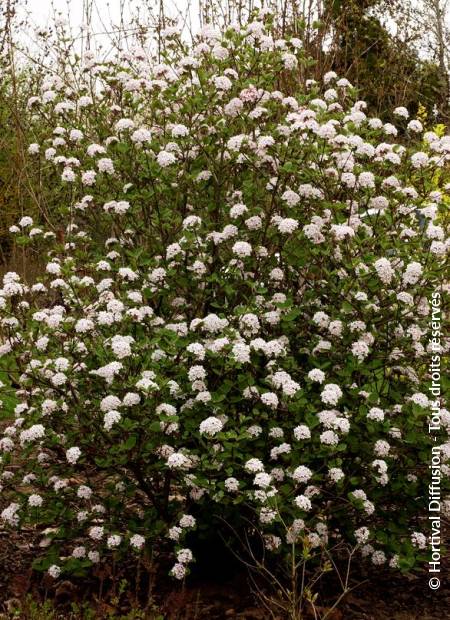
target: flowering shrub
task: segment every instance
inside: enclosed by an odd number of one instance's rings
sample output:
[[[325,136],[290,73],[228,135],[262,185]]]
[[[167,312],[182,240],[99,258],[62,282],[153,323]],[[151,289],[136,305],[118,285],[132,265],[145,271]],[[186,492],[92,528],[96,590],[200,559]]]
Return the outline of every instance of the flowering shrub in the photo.
[[[0,294],[3,367],[15,383],[15,418],[2,433],[2,521],[7,526],[35,525],[40,532],[51,528],[51,542],[39,564],[56,578],[62,570],[77,570],[121,551],[139,552],[164,540],[173,541],[175,578],[183,578],[194,556],[184,541],[187,533],[215,528],[214,513],[235,524],[250,514],[271,552],[287,555],[346,541],[376,563],[407,569],[425,560],[428,468],[431,447],[426,425],[436,398],[429,394],[430,307],[445,270],[448,241],[443,207],[450,139],[427,131],[403,109],[398,109],[398,127],[367,117],[350,84],[332,73],[286,95],[307,63],[296,39],[274,40],[263,18],[221,34],[206,29],[189,49],[174,30],[167,31],[165,62],[150,63],[139,53],[104,64],[89,56],[80,82],[69,85],[52,73],[29,101],[41,139],[30,144],[29,153],[60,202],[54,217],[64,223],[64,236],[25,216],[11,230],[17,242],[48,258],[41,280],[25,284],[15,272],[6,274]],[[450,413],[441,407],[443,474],[448,477]]]

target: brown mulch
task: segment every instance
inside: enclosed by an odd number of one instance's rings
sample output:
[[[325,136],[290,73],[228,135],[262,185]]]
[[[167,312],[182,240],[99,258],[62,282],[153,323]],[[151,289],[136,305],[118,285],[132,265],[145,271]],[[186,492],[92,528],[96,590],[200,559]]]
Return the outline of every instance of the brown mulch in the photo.
[[[98,583],[73,579],[53,582],[29,569],[33,548],[32,533],[11,536],[11,533],[0,532],[0,620],[19,618],[27,620],[34,615],[12,615],[12,610],[28,597],[40,602],[49,597],[61,614],[52,617],[67,620],[83,620],[83,616],[70,611],[72,602],[82,602],[88,600],[97,618],[118,618],[132,607],[136,593],[132,577],[128,577],[131,594],[124,593],[114,597],[106,586],[102,596],[98,596]],[[445,620],[450,617],[450,558],[444,558],[440,589],[434,592],[429,588],[427,574],[402,576],[393,576],[392,572],[380,570],[375,576],[371,575],[370,583],[364,583],[351,592],[336,611],[329,615],[329,620]],[[269,620],[270,615],[251,593],[246,575],[238,569],[228,577],[214,580],[210,575],[198,576],[189,581],[184,589],[165,578],[159,588],[154,588],[154,607],[150,606],[143,617],[153,620],[225,620],[229,618],[243,620]],[[367,578],[361,571],[361,575],[354,575],[354,584]],[[126,573],[128,567],[123,567],[122,574],[118,575],[119,581]],[[305,617],[313,619],[314,615],[310,613]]]

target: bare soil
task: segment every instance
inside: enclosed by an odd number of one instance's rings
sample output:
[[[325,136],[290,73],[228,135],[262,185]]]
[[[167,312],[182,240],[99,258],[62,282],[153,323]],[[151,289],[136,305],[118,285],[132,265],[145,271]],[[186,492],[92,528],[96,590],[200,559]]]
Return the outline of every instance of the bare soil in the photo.
[[[106,572],[98,572],[95,579],[67,579],[54,582],[30,569],[33,544],[32,532],[13,535],[0,531],[0,620],[12,618],[44,620],[48,619],[80,620],[96,618],[138,618],[152,620],[223,620],[236,618],[242,620],[269,620],[270,615],[251,590],[246,573],[237,567],[195,575],[183,588],[164,575],[152,575],[136,573],[136,566],[116,566],[114,579]],[[338,609],[329,614],[328,620],[445,620],[450,617],[450,558],[444,558],[441,576],[441,587],[435,592],[429,588],[427,574],[395,576],[389,571],[380,570],[367,581],[348,594]],[[41,604],[46,600],[51,600],[51,611],[30,612],[28,608],[30,601]],[[369,578],[362,568],[360,574],[355,574],[352,586]],[[136,574],[141,574],[141,583],[136,586]],[[312,610],[305,617],[314,618]],[[136,615],[131,615],[130,610],[136,610]],[[328,609],[323,606],[322,614]],[[278,620],[285,620],[281,614]],[[334,596],[330,592],[330,602]]]

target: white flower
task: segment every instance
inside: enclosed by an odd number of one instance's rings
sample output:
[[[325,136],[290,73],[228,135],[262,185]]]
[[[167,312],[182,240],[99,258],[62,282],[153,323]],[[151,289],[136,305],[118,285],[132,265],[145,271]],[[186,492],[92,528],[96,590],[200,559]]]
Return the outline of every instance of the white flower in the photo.
[[[383,551],[379,550],[376,550],[372,555],[371,559],[373,564],[376,565],[381,565],[385,563],[386,561],[386,556]]]
[[[312,243],[316,244],[320,244],[324,242],[325,238],[321,231],[321,229],[318,225],[314,224],[308,224],[303,227],[303,231],[305,235]]]
[[[136,130],[131,134],[131,141],[141,146],[145,143],[147,142],[147,143],[151,142],[152,138],[152,134],[151,133],[148,129],[144,128],[140,128]]]
[[[96,178],[96,172],[93,170],[88,170],[83,172],[81,176],[81,180],[82,184],[89,187],[95,184]]]
[[[354,229],[350,226],[343,224],[331,224],[331,231],[335,238],[339,241],[349,237],[354,237],[355,233]]]
[[[116,374],[118,374],[123,367],[123,365],[119,362],[112,362],[98,369],[90,372],[98,376],[105,379],[105,380],[108,385],[112,383]]]
[[[330,468],[328,472],[328,476],[332,482],[336,483],[343,479],[345,476],[344,472],[339,468],[333,467],[334,468]]]
[[[423,130],[423,126],[421,122],[419,120],[413,119],[408,123],[407,128],[409,130],[415,133],[421,133]]]
[[[311,381],[320,383],[321,385],[325,379],[325,374],[322,370],[318,369],[313,369],[308,373],[308,377]]]
[[[239,135],[233,136],[228,140],[227,144],[227,148],[231,151],[235,152],[239,152],[241,149],[246,140],[247,139],[245,135],[241,134]]]
[[[321,393],[321,400],[326,404],[332,405],[336,405],[342,396],[342,392],[338,385],[334,384],[326,384],[324,388]]]
[[[86,557],[86,548],[83,546],[77,546],[79,547],[75,547],[72,552],[72,557],[78,558],[82,558]]]
[[[176,162],[176,158],[174,154],[170,152],[163,150],[158,153],[157,157],[157,161],[159,165],[163,168],[167,167],[175,163]]]
[[[261,472],[264,471],[264,466],[262,462],[259,459],[255,458],[250,458],[245,464],[245,468],[248,472],[253,473]]]
[[[244,106],[244,105],[241,99],[237,98],[233,98],[225,105],[224,110],[225,115],[233,117],[236,117],[240,113]]]
[[[199,429],[200,433],[207,435],[211,437],[215,435],[221,431],[223,427],[221,420],[216,417],[211,416],[201,422]]]
[[[123,405],[128,407],[136,405],[140,403],[141,398],[139,394],[131,392],[129,392],[124,396],[123,401]],[[109,411],[109,406],[108,409]]]
[[[189,130],[188,129],[185,125],[181,124],[177,124],[172,127],[171,132],[172,137],[176,138],[177,137],[184,137],[188,135],[189,134]]]
[[[375,186],[375,178],[373,174],[374,173],[368,172],[366,171],[361,173],[358,178],[358,183],[360,187],[369,188],[374,188]]]
[[[296,427],[295,427],[293,433],[294,431],[294,436],[296,440],[300,441],[304,439],[309,439],[311,436],[311,432],[309,428],[305,425],[300,425]]]
[[[367,418],[375,421],[380,421],[381,423],[384,419],[384,415],[385,417],[384,411],[381,409],[376,407],[372,407],[369,411],[367,415]]]
[[[62,372],[57,372],[51,377],[51,381],[53,385],[58,387],[63,385],[65,384],[67,380],[67,376]]]
[[[254,313],[248,313],[241,316],[239,320],[240,327],[246,335],[252,335],[257,334],[260,329],[260,323],[258,318]]]
[[[281,199],[283,200],[291,207],[292,207],[298,204],[300,200],[300,195],[295,192],[291,190],[287,190],[282,194]]]
[[[336,72],[332,71],[331,71],[324,73],[323,80],[325,84],[327,84],[331,81],[336,80],[338,76],[337,76]]]
[[[236,478],[232,477],[230,477],[225,480],[224,484],[225,488],[228,492],[237,492],[239,489],[239,482]]]
[[[230,79],[228,77],[224,76],[218,76],[213,79],[215,85],[218,90],[227,91],[231,89],[232,87],[232,83]]]
[[[427,396],[425,394],[421,393],[414,393],[410,398],[410,399],[413,403],[418,405],[423,408],[425,408],[429,406],[429,400]]]
[[[260,398],[261,398],[261,402],[272,409],[276,409],[278,406],[278,402],[279,404],[278,398],[276,394],[271,392],[267,392],[263,394],[262,394]]]
[[[366,342],[362,340],[358,340],[352,344],[351,350],[353,355],[361,362],[368,356],[369,352],[369,347]]]
[[[374,264],[375,269],[379,277],[385,285],[390,283],[394,275],[394,271],[389,260],[385,258],[379,258]]]
[[[53,579],[57,579],[60,575],[61,573],[61,569],[59,566],[55,565],[51,565],[48,569],[48,573]]]
[[[196,523],[195,519],[192,515],[186,514],[181,517],[181,518],[179,522],[180,527],[185,528],[191,528],[195,527]]]
[[[128,357],[132,354],[131,348],[131,344],[134,343],[134,338],[130,336],[115,335],[111,338],[110,345],[112,349],[114,354],[118,359],[122,359]]]
[[[186,573],[186,569],[184,564],[180,563],[176,563],[171,570],[170,573],[172,576],[179,580],[181,580],[185,577]]]
[[[18,224],[21,228],[23,228],[31,226],[33,224],[33,220],[32,218],[28,216],[25,216],[21,218]]]
[[[206,372],[203,366],[199,365],[194,365],[189,369],[188,373],[188,377],[191,382],[200,381],[205,379],[206,377]]]
[[[19,516],[17,513],[21,507],[18,503],[12,502],[1,512],[0,516],[1,520],[2,520],[13,526],[17,526],[19,523]]]
[[[288,53],[284,53],[282,56],[282,60],[285,68],[289,70],[293,70],[294,69],[298,66],[298,62],[296,57],[294,54]]]
[[[184,229],[191,229],[196,228],[200,226],[202,222],[201,218],[199,216],[191,215],[184,219],[182,224]]]
[[[305,483],[309,481],[309,480],[312,476],[312,472],[308,467],[301,465],[296,468],[293,473],[292,476],[295,481],[301,483]]]
[[[364,544],[369,540],[370,532],[368,528],[366,527],[362,527],[354,531],[355,538],[359,544]]]
[[[292,218],[285,218],[280,221],[279,221],[277,226],[280,233],[285,234],[292,234],[298,227],[299,226],[298,221]]]
[[[409,285],[413,285],[417,283],[421,276],[423,271],[423,268],[421,264],[417,262],[410,262],[407,266],[403,276],[403,285],[405,286]]]
[[[45,427],[41,424],[36,424],[25,430],[21,432],[19,438],[22,445],[26,443],[40,439],[44,437],[45,433]]]
[[[117,535],[112,535],[107,538],[107,546],[109,549],[113,549],[119,546],[122,540],[121,536]]]
[[[321,311],[314,313],[312,320],[315,324],[322,328],[326,328],[328,325],[330,321],[329,317],[325,312]]]
[[[258,216],[253,216],[245,220],[245,224],[249,230],[258,230],[262,228],[262,221],[260,217]]]
[[[274,521],[277,515],[276,511],[266,507],[262,507],[260,512],[259,517],[260,522],[264,524],[268,524]]]
[[[37,494],[33,494],[29,496],[28,500],[28,504],[32,507],[40,507],[43,502],[43,498],[39,495]]]
[[[252,248],[250,244],[246,242],[242,241],[239,241],[234,244],[232,248],[233,253],[240,257],[240,258],[244,258],[250,256],[252,252]]]
[[[251,350],[249,346],[241,342],[237,342],[239,343],[234,344],[231,352],[235,360],[239,363],[247,363],[251,360],[250,356]]]
[[[169,456],[167,460],[167,464],[169,468],[175,469],[179,469],[186,468],[190,467],[191,462],[190,459],[183,454],[179,452],[175,452]]]
[[[81,451],[80,448],[76,447],[70,447],[66,452],[66,458],[69,463],[73,465],[77,462],[81,455]]]
[[[107,158],[102,158],[98,160],[97,165],[100,172],[105,172],[105,173],[110,175],[114,173],[114,165],[111,159]]]
[[[413,167],[418,169],[423,168],[427,166],[429,162],[429,158],[427,154],[424,152],[417,152],[411,156],[411,162]]]
[[[145,538],[138,534],[134,534],[130,539],[130,544],[134,549],[139,550],[144,546],[145,542]]]
[[[407,119],[409,116],[408,109],[402,106],[400,106],[396,108],[393,110],[394,115]]]
[[[90,528],[89,533],[90,538],[97,541],[101,540],[104,535],[104,530],[103,526],[94,526]]]
[[[333,431],[332,430],[328,430],[323,432],[320,436],[320,442],[326,445],[331,445],[333,446],[338,444],[339,442],[339,438],[337,434]]]
[[[168,530],[168,536],[171,540],[178,541],[182,533],[183,532],[181,527],[174,526]]]
[[[131,129],[135,127],[134,121],[128,118],[121,118],[115,123],[115,127],[116,131],[120,133],[120,132]]]
[[[116,396],[112,395],[110,395],[103,398],[100,403],[100,408],[102,412],[107,412],[117,408],[122,404],[120,399]]]
[[[77,492],[77,496],[81,499],[90,499],[92,496],[92,489],[86,485],[82,485],[78,488]]]
[[[70,183],[75,181],[76,177],[76,175],[74,171],[69,167],[65,167],[61,175],[61,180],[65,181]]]
[[[388,442],[384,440],[377,440],[374,447],[374,452],[377,456],[381,456],[384,457],[388,455],[390,451],[390,446]]]
[[[193,555],[191,550],[186,548],[182,549],[177,552],[177,560],[182,564],[187,564],[193,561]]]
[[[104,428],[109,431],[113,426],[113,425],[119,423],[122,417],[119,411],[113,409],[108,411],[107,411],[104,416]]]
[[[91,331],[95,328],[95,325],[93,321],[89,319],[81,319],[76,322],[75,327],[75,331],[78,333],[85,333]]]
[[[300,496],[295,497],[294,502],[297,507],[302,510],[307,512],[307,511],[311,510],[312,506],[310,499],[304,495],[298,495]]]
[[[265,488],[269,487],[272,481],[272,477],[271,475],[264,472],[261,472],[257,473],[254,479],[254,485],[259,487],[261,488]]]
[[[413,532],[411,536],[411,540],[412,544],[420,549],[426,549],[427,545],[427,539],[425,535],[423,533],[419,532]]]

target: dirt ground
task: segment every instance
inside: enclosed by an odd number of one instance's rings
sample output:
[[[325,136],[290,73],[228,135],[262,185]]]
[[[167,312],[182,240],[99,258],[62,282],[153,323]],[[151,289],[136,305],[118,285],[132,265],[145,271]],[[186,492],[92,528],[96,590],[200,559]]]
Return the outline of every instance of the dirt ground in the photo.
[[[136,603],[136,585],[132,577],[125,576],[131,574],[127,567],[118,572],[116,582],[123,586],[105,586],[101,595],[98,590],[98,581],[74,579],[54,582],[33,572],[29,567],[32,547],[29,536],[13,536],[0,531],[0,620],[19,618],[23,620],[81,620],[99,618],[135,618],[153,620],[223,620],[236,618],[242,620],[270,620],[270,614],[257,600],[250,589],[246,573],[238,568],[218,575],[214,580],[210,574],[196,575],[184,588],[165,578],[158,588],[154,587],[151,601]],[[367,582],[353,590],[336,610],[329,615],[327,620],[443,620],[450,619],[450,558],[444,558],[440,589],[436,591],[429,590],[427,574],[409,576],[393,576],[393,572],[381,570]],[[51,602],[51,612],[47,607],[38,614],[36,610],[30,611],[27,606],[30,600],[41,603],[47,599]],[[352,585],[365,580],[367,576],[363,573],[354,576]],[[143,610],[130,616],[130,608]],[[90,613],[79,611],[85,604]],[[306,618],[314,618],[314,613],[308,613]],[[278,620],[285,620],[281,614]]]

